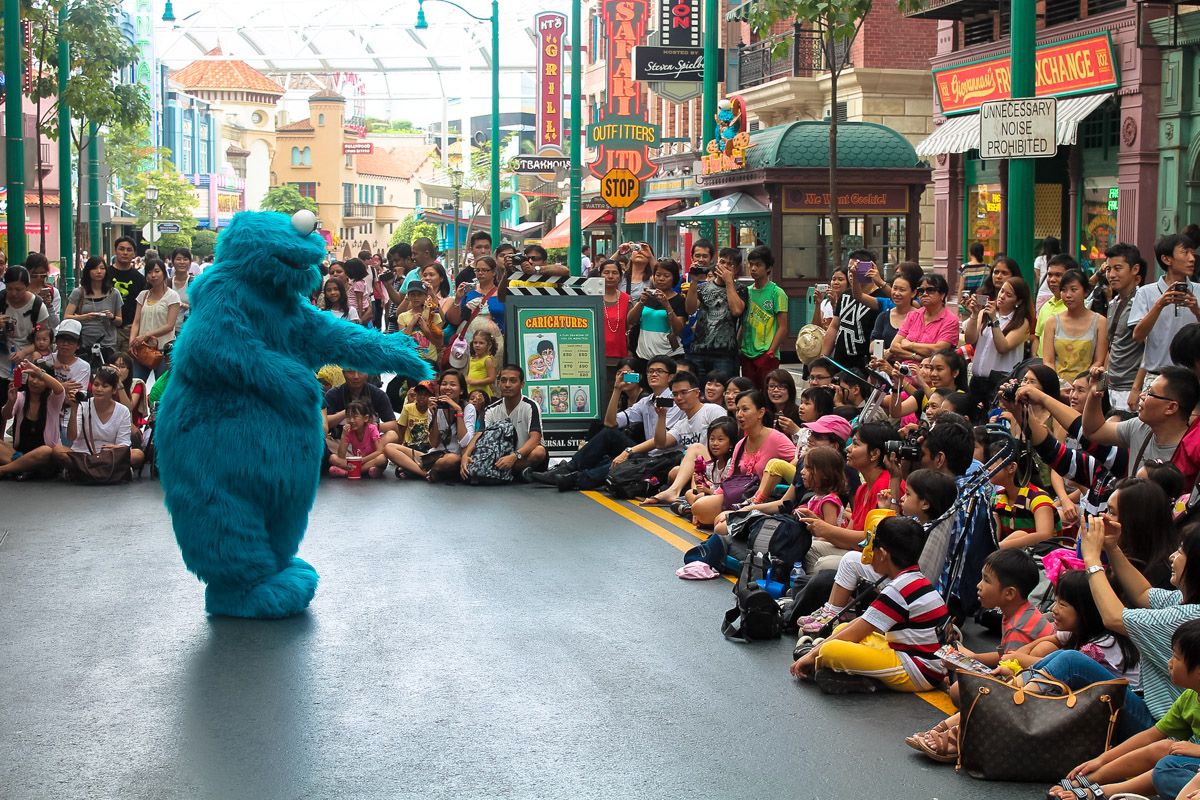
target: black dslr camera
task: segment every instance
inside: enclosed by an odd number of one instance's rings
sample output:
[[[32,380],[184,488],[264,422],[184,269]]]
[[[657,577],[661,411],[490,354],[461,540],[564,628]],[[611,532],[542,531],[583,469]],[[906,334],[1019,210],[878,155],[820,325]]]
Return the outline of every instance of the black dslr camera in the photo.
[[[901,461],[918,462],[921,457],[920,443],[922,438],[921,432],[916,432],[901,440],[890,440],[885,443],[884,448],[885,454],[895,454]]]
[[[524,254],[513,252],[510,257],[511,263],[515,266],[519,266],[530,260],[530,257]]]

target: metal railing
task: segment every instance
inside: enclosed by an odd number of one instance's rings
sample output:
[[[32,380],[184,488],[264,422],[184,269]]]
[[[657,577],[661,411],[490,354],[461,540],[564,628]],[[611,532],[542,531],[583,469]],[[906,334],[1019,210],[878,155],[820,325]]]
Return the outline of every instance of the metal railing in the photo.
[[[796,27],[792,32],[774,35],[755,43],[739,48],[739,88],[749,88],[783,77],[813,77],[825,71],[825,62],[820,31]],[[773,55],[774,48],[781,42],[786,42],[786,52],[778,56]]]
[[[363,203],[345,203],[343,206],[342,216],[346,218],[371,219],[375,219],[375,206]]]

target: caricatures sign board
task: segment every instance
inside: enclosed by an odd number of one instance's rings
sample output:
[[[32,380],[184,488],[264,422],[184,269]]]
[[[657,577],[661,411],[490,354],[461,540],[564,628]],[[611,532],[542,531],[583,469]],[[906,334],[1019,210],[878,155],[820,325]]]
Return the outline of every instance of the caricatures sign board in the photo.
[[[601,419],[608,400],[605,383],[602,296],[567,296],[547,297],[510,295],[506,303],[506,354],[526,371],[524,394],[540,408],[543,422],[543,443],[553,458],[573,454],[583,442],[592,423]]]

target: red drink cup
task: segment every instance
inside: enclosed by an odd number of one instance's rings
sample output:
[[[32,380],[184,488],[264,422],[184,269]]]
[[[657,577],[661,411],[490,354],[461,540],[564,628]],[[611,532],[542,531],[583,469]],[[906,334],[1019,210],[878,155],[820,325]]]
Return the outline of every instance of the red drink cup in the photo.
[[[360,456],[347,455],[348,469],[348,478],[351,480],[361,480],[361,475],[363,458]]]

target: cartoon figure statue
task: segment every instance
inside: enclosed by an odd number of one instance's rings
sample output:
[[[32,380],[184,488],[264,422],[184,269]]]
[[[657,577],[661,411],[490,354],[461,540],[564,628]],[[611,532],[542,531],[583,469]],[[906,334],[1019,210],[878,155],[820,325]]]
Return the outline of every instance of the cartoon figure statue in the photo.
[[[415,381],[429,378],[429,368],[419,359],[412,340],[401,334],[385,335],[315,309],[306,298],[321,282],[317,265],[325,254],[325,241],[315,233],[315,214],[300,210],[290,219],[281,213],[239,213],[219,238],[216,261],[190,286],[191,314],[174,346],[171,379],[157,413],[156,443],[163,490],[185,566],[207,584],[206,608],[209,613],[252,618],[279,618],[302,612],[313,598],[319,576],[311,565],[295,557],[317,489],[324,443],[320,412],[322,387],[313,373],[328,363],[373,373],[395,372]]]
[[[716,116],[716,130],[715,139],[720,153],[726,153],[727,144],[741,129],[741,123],[742,117],[740,104],[735,104],[729,99],[722,99],[718,105],[718,112]]]

